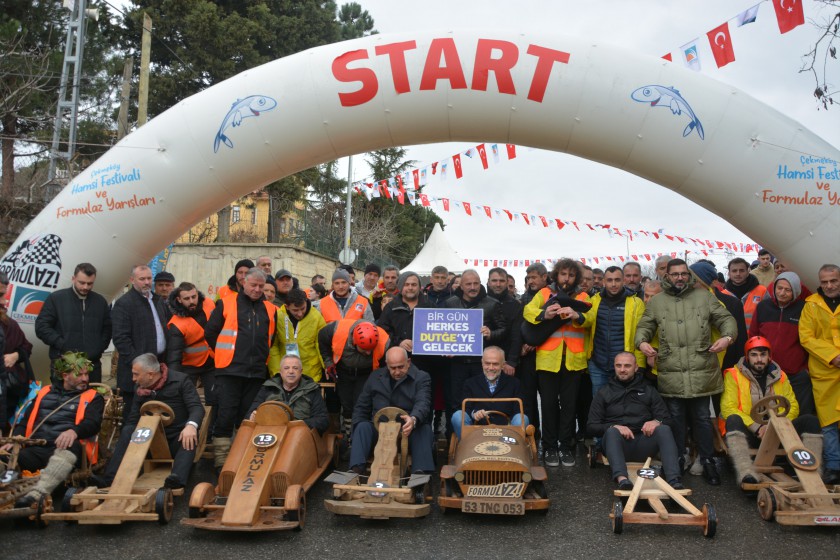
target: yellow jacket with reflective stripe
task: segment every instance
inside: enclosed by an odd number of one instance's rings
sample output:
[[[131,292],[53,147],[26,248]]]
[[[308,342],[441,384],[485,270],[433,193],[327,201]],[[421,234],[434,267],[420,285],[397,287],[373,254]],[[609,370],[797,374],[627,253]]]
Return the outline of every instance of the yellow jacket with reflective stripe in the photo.
[[[536,369],[542,371],[558,372],[564,364],[567,370],[573,371],[586,369],[588,356],[587,345],[589,341],[587,335],[587,327],[576,325],[574,321],[556,330],[536,351]],[[542,311],[542,307],[552,294],[551,290],[547,287],[539,291],[523,310],[524,319],[534,324],[542,322],[536,319]],[[582,292],[574,297],[582,301],[589,301],[588,296]]]
[[[724,389],[721,399],[721,416],[724,420],[731,415],[735,414],[741,417],[744,423],[752,432],[756,432],[760,425],[754,422],[750,416],[752,405],[765,396],[778,395],[787,398],[790,403],[790,409],[787,416],[791,421],[799,416],[799,406],[788,377],[775,362],[771,362],[773,369],[767,373],[766,390],[762,393],[759,385],[750,371],[744,364],[744,357],[735,366],[724,371]]]
[[[829,364],[840,354],[840,305],[832,312],[820,294],[813,294],[807,298],[800,317],[799,328],[800,342],[809,355],[808,365],[816,407],[821,426],[825,427],[840,421],[840,369]]]

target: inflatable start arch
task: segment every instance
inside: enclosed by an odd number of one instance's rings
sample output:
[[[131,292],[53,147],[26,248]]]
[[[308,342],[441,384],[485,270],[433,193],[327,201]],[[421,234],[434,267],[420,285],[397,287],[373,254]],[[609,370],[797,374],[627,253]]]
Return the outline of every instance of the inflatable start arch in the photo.
[[[309,50],[248,71],[179,103],[126,138],[73,180],[26,229],[0,263],[13,285],[9,312],[35,341],[32,324],[40,304],[52,290],[69,285],[75,264],[91,261],[99,268],[96,290],[113,296],[125,282],[132,263],[144,262],[191,226],[237,198],[282,177],[323,162],[384,147],[448,141],[513,143],[569,153],[622,169],[674,190],[732,223],[786,261],[814,286],[817,268],[825,262],[840,262],[840,152],[799,124],[736,89],[663,60],[572,38],[475,30],[469,31],[374,36]]]

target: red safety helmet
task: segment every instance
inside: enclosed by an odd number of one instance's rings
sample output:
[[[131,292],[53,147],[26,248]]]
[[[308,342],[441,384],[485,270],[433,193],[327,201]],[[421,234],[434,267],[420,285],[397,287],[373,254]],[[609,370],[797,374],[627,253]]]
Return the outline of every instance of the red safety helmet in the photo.
[[[744,348],[744,354],[747,355],[750,350],[756,348],[766,348],[771,352],[771,345],[769,341],[765,337],[761,336],[753,336],[746,341]]]
[[[362,322],[355,326],[353,330],[353,344],[359,349],[368,351],[372,350],[377,346],[379,339],[379,333],[377,328],[372,323],[366,322]]]

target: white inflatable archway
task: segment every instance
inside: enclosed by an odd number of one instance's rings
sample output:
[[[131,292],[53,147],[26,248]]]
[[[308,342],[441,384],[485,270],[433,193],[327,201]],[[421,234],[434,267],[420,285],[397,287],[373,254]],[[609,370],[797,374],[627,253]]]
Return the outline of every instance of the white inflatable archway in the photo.
[[[144,262],[194,224],[239,197],[277,179],[325,161],[384,147],[448,141],[512,143],[565,152],[626,170],[684,195],[735,225],[801,272],[813,288],[818,267],[825,262],[840,262],[839,151],[787,117],[734,88],[662,60],[572,38],[476,30],[440,33],[381,35],[320,47],[252,69],[179,103],[126,138],[76,178],[27,227],[0,264],[13,280],[10,311],[34,342],[33,319],[48,292],[68,285],[75,264],[89,260],[99,268],[96,290],[110,297],[125,283],[132,263]]]

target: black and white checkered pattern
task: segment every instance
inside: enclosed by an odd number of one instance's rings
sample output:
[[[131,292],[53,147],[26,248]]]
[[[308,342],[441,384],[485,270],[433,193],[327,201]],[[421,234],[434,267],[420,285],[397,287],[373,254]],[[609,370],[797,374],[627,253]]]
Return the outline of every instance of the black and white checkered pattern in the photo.
[[[9,263],[14,267],[24,267],[29,264],[50,265],[61,268],[60,248],[62,241],[58,235],[52,234],[44,234],[44,235],[22,242],[18,248],[3,259],[4,263]]]

